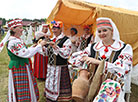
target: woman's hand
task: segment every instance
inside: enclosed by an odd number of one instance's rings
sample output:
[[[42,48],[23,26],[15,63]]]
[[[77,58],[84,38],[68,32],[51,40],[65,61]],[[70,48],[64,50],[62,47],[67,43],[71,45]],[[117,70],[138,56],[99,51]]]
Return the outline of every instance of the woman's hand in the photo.
[[[99,65],[101,61],[91,57],[85,56],[83,57],[82,57],[81,61],[84,62],[85,62],[89,65],[90,64],[94,64]]]
[[[48,35],[45,35],[45,40],[48,41],[50,39]]]
[[[76,42],[76,41],[72,39],[71,41],[74,45]]]
[[[49,45],[55,49],[56,49],[56,45],[55,42],[51,41],[50,43],[49,41]]]
[[[47,41],[43,40],[39,43],[43,46],[47,44]]]

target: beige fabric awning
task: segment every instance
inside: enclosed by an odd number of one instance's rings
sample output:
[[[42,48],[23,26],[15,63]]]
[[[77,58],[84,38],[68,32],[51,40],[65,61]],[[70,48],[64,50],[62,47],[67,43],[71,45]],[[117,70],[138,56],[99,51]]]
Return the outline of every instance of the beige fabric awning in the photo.
[[[88,24],[93,24],[93,33],[95,30],[96,26],[95,21],[97,17],[108,17],[112,19],[115,23],[118,28],[120,33],[120,37],[123,41],[132,45],[134,54],[133,63],[134,65],[138,64],[138,12],[134,11],[132,11],[120,8],[117,8],[109,6],[101,5],[85,2],[81,0],[59,0],[46,21],[50,23],[53,20],[58,20],[63,21],[64,25],[65,32],[68,32],[69,28],[73,26],[79,27],[77,28],[80,29],[81,29],[82,26]],[[83,34],[82,33],[82,31],[80,30],[79,35]]]

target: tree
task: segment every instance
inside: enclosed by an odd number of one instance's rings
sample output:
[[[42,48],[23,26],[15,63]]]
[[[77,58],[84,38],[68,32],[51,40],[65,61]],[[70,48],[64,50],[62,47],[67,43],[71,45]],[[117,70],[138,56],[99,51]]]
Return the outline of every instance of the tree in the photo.
[[[2,20],[2,25],[5,25],[6,23],[6,19],[4,17]]]

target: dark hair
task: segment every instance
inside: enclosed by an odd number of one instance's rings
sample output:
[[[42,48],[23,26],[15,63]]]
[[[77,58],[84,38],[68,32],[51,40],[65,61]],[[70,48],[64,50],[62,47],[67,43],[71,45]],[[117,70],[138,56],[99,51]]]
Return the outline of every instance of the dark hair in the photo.
[[[14,36],[15,32],[12,30],[10,30],[10,35]]]
[[[75,33],[76,35],[78,32],[76,28],[71,28],[71,31],[72,29]]]
[[[15,32],[12,30],[10,30],[10,35],[14,36]],[[17,27],[12,27],[15,29]]]
[[[54,26],[51,28],[56,28],[60,29],[60,27],[56,27]]]
[[[40,37],[37,41],[35,37],[32,41],[34,42],[32,43],[37,43],[40,39],[44,40],[46,38],[44,36]]]

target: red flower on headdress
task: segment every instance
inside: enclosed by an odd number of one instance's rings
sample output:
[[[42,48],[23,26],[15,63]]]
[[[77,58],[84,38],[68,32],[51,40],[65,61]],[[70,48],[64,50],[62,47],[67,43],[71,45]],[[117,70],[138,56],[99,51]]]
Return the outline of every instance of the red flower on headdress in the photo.
[[[52,27],[57,27],[62,28],[63,27],[63,23],[60,21],[52,21],[51,23]]]

